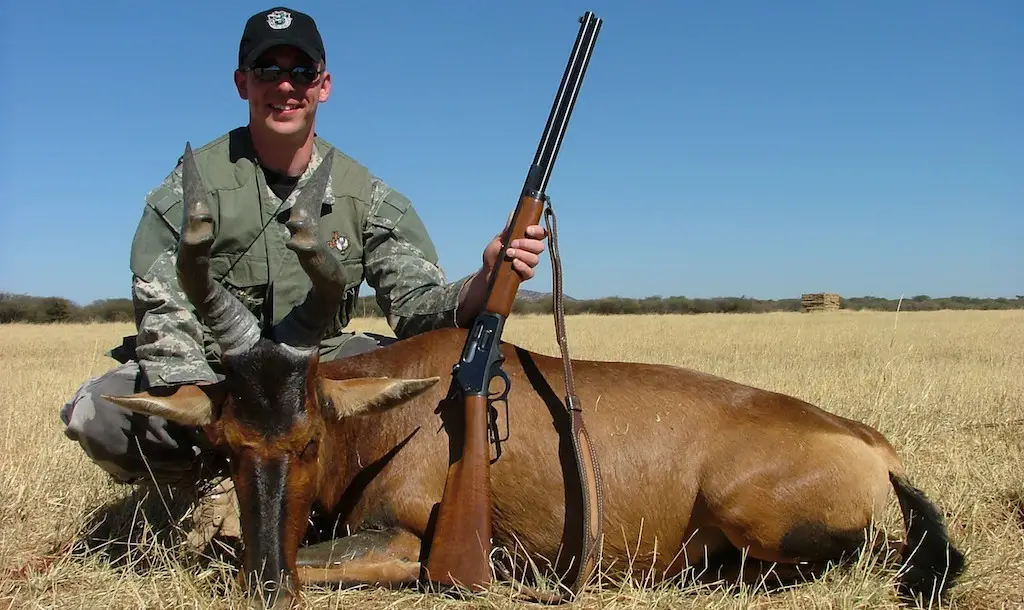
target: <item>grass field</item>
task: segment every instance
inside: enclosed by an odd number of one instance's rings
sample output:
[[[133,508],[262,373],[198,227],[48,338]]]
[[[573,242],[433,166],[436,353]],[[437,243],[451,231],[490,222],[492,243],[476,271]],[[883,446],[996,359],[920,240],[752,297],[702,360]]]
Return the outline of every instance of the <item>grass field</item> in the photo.
[[[833,412],[877,426],[901,452],[913,481],[944,509],[952,537],[968,554],[969,568],[949,600],[952,608],[1024,608],[1024,311],[982,312],[878,313],[843,311],[808,315],[790,314],[616,317],[574,316],[567,320],[572,355],[577,358],[658,362],[690,367],[803,398]],[[111,483],[63,433],[56,411],[86,378],[102,373],[115,363],[104,354],[132,329],[128,325],[48,326],[6,325],[0,333],[0,608],[221,608],[245,606],[233,582],[231,558],[195,556],[184,551],[179,521],[188,504],[187,494],[164,487],[159,494]],[[783,591],[701,589],[665,586],[647,590],[635,583],[613,583],[584,595],[573,608],[896,608],[891,569],[865,557],[856,565],[832,571],[819,580]],[[424,608],[515,607],[511,588],[497,585],[491,593],[466,603],[408,591],[314,589],[307,591],[303,604],[318,608]],[[504,338],[543,353],[558,355],[549,316],[511,319]],[[897,536],[904,535],[893,512],[883,524]],[[355,321],[356,328],[385,331],[380,321]]]

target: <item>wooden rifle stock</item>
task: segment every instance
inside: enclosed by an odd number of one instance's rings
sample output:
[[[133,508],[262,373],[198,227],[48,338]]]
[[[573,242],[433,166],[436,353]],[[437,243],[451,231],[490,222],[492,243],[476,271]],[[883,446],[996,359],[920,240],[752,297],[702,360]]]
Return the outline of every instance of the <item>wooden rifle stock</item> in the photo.
[[[491,580],[490,557],[492,546],[492,503],[490,479],[490,436],[497,442],[497,430],[490,422],[490,381],[495,377],[503,378],[505,385],[502,395],[494,400],[502,401],[507,397],[510,385],[508,378],[501,369],[503,358],[500,347],[503,326],[512,309],[521,280],[510,259],[503,257],[490,276],[485,304],[469,331],[461,358],[453,370],[463,400],[464,432],[461,440],[456,432],[459,426],[446,424],[454,457],[449,467],[442,498],[438,509],[425,572],[428,580],[435,583],[477,589],[485,588]],[[601,20],[588,11],[580,20],[581,26],[539,145],[511,220],[501,239],[503,253],[514,239],[526,237],[526,227],[539,224],[547,199],[545,190],[601,25]]]
[[[441,505],[435,525],[435,532],[429,558],[428,571],[434,581],[450,585],[456,584],[467,587],[483,587],[490,581],[489,557],[491,550],[492,514],[491,510],[490,457],[487,427],[487,397],[480,395],[466,396],[464,408],[465,429],[461,455],[449,467],[444,493],[449,502]]]

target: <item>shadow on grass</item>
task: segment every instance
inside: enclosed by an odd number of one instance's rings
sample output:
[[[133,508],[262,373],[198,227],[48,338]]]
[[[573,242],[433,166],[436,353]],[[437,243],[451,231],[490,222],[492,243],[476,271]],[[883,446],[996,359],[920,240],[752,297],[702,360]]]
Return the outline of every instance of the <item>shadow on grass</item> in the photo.
[[[1011,517],[1019,529],[1024,530],[1024,490],[1016,490],[1005,493],[1004,499]]]
[[[882,533],[865,543],[861,549],[835,559],[795,564],[782,564],[756,559],[731,546],[715,551],[680,573],[670,576],[638,566],[618,564],[604,565],[596,583],[599,589],[606,591],[633,592],[641,590],[680,593],[684,595],[716,595],[725,600],[777,595],[824,580],[847,577],[855,570],[895,569],[897,562],[889,546],[891,542]],[[517,555],[513,558],[503,557],[501,562],[506,574],[511,574],[517,582],[547,590],[570,584],[560,580],[550,567],[542,567],[535,557],[527,559]],[[501,583],[516,586],[503,578]]]
[[[240,546],[234,540],[215,538],[202,548],[194,548],[187,543],[187,537],[192,525],[192,517],[200,491],[178,487],[142,485],[134,487],[129,494],[97,508],[87,519],[76,538],[69,546],[69,555],[73,558],[100,561],[116,571],[128,571],[147,576],[156,571],[186,571],[193,573],[210,570],[223,572],[227,578],[216,578],[227,588],[227,580],[236,575]]]

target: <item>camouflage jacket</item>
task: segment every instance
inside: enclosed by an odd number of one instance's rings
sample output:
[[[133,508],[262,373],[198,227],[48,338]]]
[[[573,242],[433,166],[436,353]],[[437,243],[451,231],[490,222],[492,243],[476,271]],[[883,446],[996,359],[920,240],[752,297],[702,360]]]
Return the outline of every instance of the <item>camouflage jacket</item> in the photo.
[[[335,149],[332,172],[323,204],[319,230],[346,272],[346,297],[324,339],[320,351],[335,349],[352,335],[343,331],[352,315],[363,280],[376,292],[376,299],[397,337],[402,338],[439,327],[454,326],[458,294],[468,277],[448,284],[427,231],[408,199],[368,172],[364,167]],[[290,237],[285,224],[289,209],[331,145],[317,137],[312,161],[288,199],[281,201],[269,187],[256,161],[247,128],[240,127],[194,151],[214,218],[216,237],[209,262],[214,278],[243,302],[262,324],[276,323],[305,298],[311,284],[293,252],[284,246]],[[213,381],[219,376],[219,350],[208,329],[198,320],[178,284],[175,271],[176,248],[183,218],[181,162],[159,187],[149,193],[131,247],[132,290],[137,330],[135,353],[149,387]]]

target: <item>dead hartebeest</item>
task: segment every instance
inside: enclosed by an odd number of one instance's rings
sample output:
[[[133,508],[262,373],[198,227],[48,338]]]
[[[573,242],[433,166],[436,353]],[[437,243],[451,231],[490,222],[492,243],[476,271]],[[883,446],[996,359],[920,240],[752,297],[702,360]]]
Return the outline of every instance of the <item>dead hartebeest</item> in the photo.
[[[221,344],[226,380],[207,387],[183,386],[168,397],[145,394],[111,398],[127,408],[200,428],[228,457],[239,501],[244,551],[240,576],[268,607],[288,605],[304,582],[400,584],[422,582],[434,515],[454,448],[460,446],[459,405],[448,381],[466,338],[463,330],[440,330],[412,337],[375,351],[320,365],[316,349],[323,327],[342,299],[340,268],[316,236],[317,214],[308,209],[322,191],[326,173],[317,170],[286,223],[293,235],[290,244],[313,282],[309,298],[276,328],[261,332],[255,318],[210,277],[206,261],[213,238],[211,218],[191,151],[187,149],[183,167],[186,215],[177,258],[180,285]],[[587,407],[587,426],[602,467],[605,533],[599,567],[661,581],[730,553],[807,570],[858,553],[893,487],[908,530],[899,588],[927,599],[941,595],[963,570],[963,555],[949,543],[940,512],[909,480],[893,447],[873,428],[826,412],[801,400],[675,366],[578,360],[573,363],[577,393]],[[507,402],[514,428],[491,470],[495,545],[566,577],[580,525],[580,495],[569,437],[568,417],[555,388],[563,387],[562,361],[504,343],[504,369],[513,385]],[[340,536],[332,542],[298,551],[313,509],[334,519]]]

